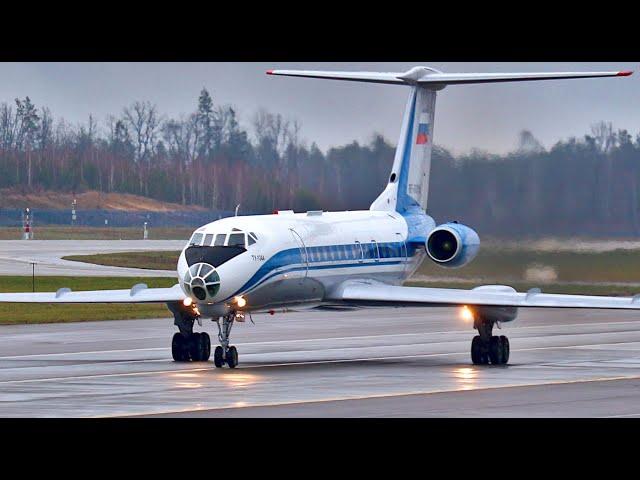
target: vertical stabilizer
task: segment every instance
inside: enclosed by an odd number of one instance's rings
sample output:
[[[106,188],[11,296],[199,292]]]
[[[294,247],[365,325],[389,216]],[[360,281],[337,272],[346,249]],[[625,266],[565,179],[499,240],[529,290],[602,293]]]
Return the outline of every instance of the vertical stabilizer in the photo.
[[[433,139],[435,107],[436,99],[436,90],[415,85],[411,90],[405,111],[400,135],[392,169],[387,186],[377,199],[371,205],[371,210],[390,210],[404,212],[415,207],[426,210],[428,197]]]

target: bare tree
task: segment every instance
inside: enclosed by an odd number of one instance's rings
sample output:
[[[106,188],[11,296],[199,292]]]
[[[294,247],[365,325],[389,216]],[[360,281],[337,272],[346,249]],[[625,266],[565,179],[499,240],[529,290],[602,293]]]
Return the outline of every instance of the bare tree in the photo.
[[[193,197],[194,185],[194,176],[186,174],[187,170],[192,166],[197,154],[199,143],[199,139],[200,129],[198,125],[198,119],[196,115],[192,115],[187,118],[182,118],[178,120],[172,119],[165,122],[162,129],[163,136],[168,146],[170,155],[176,159],[178,164],[178,174],[180,178],[181,186],[181,202],[186,205],[186,190],[187,176],[189,180],[191,197]]]
[[[616,134],[614,132],[613,127],[611,122],[606,122],[602,121],[591,126],[591,133],[599,150],[603,153],[607,153],[616,146],[617,140]]]
[[[155,105],[149,102],[142,102],[136,101],[131,106],[124,109],[124,119],[133,134],[133,140],[135,148],[135,160],[139,167],[140,171],[139,183],[141,192],[148,195],[148,173],[150,168],[150,164],[154,151],[161,121]]]

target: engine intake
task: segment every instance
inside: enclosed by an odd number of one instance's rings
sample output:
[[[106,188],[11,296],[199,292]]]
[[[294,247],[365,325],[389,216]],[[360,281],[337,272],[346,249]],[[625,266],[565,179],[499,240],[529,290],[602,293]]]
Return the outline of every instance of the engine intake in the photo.
[[[428,235],[425,247],[428,255],[435,262],[444,267],[451,268],[461,267],[467,264],[473,260],[477,254],[480,246],[480,238],[472,228],[453,222],[438,226]]]

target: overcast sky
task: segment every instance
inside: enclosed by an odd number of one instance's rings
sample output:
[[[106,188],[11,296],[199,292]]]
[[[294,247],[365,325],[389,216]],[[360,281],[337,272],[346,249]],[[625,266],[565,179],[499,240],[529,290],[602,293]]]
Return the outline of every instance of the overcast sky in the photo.
[[[404,71],[416,65],[428,65],[447,72],[469,72],[617,70],[636,70],[638,65],[625,63],[452,63],[418,61],[411,63],[116,63],[0,63],[0,103],[29,95],[38,106],[47,105],[54,114],[74,123],[85,121],[91,112],[101,122],[110,114],[119,114],[125,106],[136,100],[151,100],[165,115],[176,116],[194,111],[200,90],[205,87],[211,92],[215,102],[236,105],[242,125],[249,127],[253,113],[260,107],[302,121],[302,138],[317,143],[322,149],[356,140],[367,143],[374,132],[380,132],[395,145],[408,91],[407,87],[267,76],[264,71],[271,68],[342,70]],[[635,76],[624,78],[571,80],[529,83],[451,86],[438,94],[434,142],[459,153],[474,148],[500,153],[514,149],[519,130],[529,129],[547,148],[559,139],[588,132],[591,124],[601,120],[613,122],[615,128],[626,128],[635,136],[640,130],[640,71]]]

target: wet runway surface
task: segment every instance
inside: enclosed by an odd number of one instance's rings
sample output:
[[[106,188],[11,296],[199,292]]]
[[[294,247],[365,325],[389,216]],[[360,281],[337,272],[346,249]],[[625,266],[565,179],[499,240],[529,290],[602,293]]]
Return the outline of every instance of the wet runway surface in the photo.
[[[254,316],[255,323],[235,324],[231,338],[241,354],[238,369],[214,369],[212,362],[178,363],[172,362],[169,345],[175,328],[169,319],[46,325],[0,326],[0,416],[45,417],[144,415],[230,417],[292,416],[383,417],[422,416],[474,417],[479,416],[640,416],[640,313],[626,312],[524,309],[517,321],[498,331],[511,339],[511,360],[508,366],[472,366],[468,352],[474,330],[458,318],[456,309],[382,309],[347,312],[314,312]],[[207,320],[202,326],[215,338],[216,325]]]
[[[60,258],[69,255],[87,255],[91,254],[138,251],[178,251],[184,247],[186,240],[34,240],[27,241],[21,240],[2,240],[0,244],[0,275],[32,275],[32,269],[31,262],[36,262],[35,274],[52,276],[56,275],[71,276],[79,275],[88,276],[163,276],[176,277],[176,271],[152,270],[104,266],[65,260]]]

